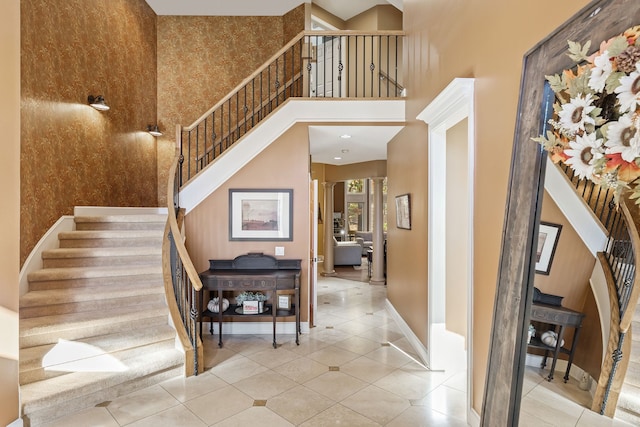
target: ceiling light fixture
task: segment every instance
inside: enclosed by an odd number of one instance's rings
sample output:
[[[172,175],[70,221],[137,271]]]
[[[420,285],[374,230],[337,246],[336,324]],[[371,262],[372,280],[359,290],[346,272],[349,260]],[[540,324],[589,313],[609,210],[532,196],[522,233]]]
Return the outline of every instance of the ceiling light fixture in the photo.
[[[351,135],[349,134],[343,134],[339,137],[342,139],[350,139],[351,137]]]
[[[334,157],[334,160],[340,160],[343,158],[341,157],[338,156]]]
[[[106,111],[110,109],[102,95],[94,96],[89,94],[88,99],[88,103],[89,105],[97,110],[102,111]]]
[[[155,137],[158,137],[163,135],[159,128],[157,124],[155,125],[148,125],[147,128],[147,132]]]
[[[344,154],[349,153],[349,149],[343,149],[340,151]]]

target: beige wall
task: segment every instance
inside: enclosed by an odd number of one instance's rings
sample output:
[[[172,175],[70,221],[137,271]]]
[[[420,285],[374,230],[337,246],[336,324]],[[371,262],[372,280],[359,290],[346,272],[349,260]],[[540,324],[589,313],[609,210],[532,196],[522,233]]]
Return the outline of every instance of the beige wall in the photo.
[[[312,16],[316,17],[331,25],[339,30],[347,29],[346,26],[346,22],[313,3],[311,5],[311,12]]]
[[[563,225],[549,273],[549,275],[535,274],[534,285],[543,292],[564,297],[562,301],[563,306],[586,314],[574,360],[575,365],[587,370],[595,378],[599,378],[602,349],[601,334],[599,317],[589,282],[596,260],[554,201],[545,190],[541,215],[541,221]],[[565,340],[569,343],[573,336],[573,330],[569,327]]]
[[[79,205],[122,206],[157,206],[156,139],[145,132],[147,125],[156,123],[156,15],[144,0],[40,0],[22,2],[21,23],[22,142],[21,147],[21,263],[25,259],[37,241],[60,216],[73,213],[73,207]],[[87,105],[88,95],[103,95],[112,110],[100,113]]]
[[[446,256],[445,277],[446,289],[445,293],[446,299],[445,317],[446,329],[467,338],[467,290],[469,230],[468,223],[469,214],[468,203],[469,199],[468,182],[468,171],[465,166],[468,158],[468,120],[464,119],[446,132],[446,209],[446,239],[445,248]]]
[[[391,5],[377,5],[353,17],[346,21],[346,29],[349,30],[375,31],[382,30],[402,30],[402,12],[393,6]]]
[[[380,161],[374,161],[350,164],[341,166],[329,165],[325,165],[325,178],[329,181],[335,182],[361,178],[386,177],[386,161],[382,160]]]
[[[17,419],[19,414],[18,387],[18,309],[19,289],[18,282],[20,243],[20,19],[20,0],[3,0],[0,4],[0,87],[0,143],[2,154],[0,158],[0,180],[3,184],[3,208],[0,212],[0,222],[3,228],[0,246],[0,379],[0,425],[4,426]]]
[[[261,252],[274,256],[275,246],[284,246],[286,258],[302,259],[301,319],[307,320],[308,309],[307,274],[310,242],[309,225],[309,163],[308,132],[306,124],[297,124],[292,127],[223,185],[186,215],[186,245],[194,265],[199,272],[209,269],[209,259],[230,259],[249,252]],[[258,241],[253,242],[237,241],[229,241],[229,189],[278,189],[293,189],[293,241],[288,242]],[[286,168],[275,170],[274,165],[281,165],[286,158]]]
[[[389,230],[388,297],[420,339],[426,339],[427,310],[426,285],[427,281],[426,254],[427,175],[426,127],[412,120],[421,111],[456,77],[476,77],[475,102],[475,145],[476,153],[474,223],[474,291],[472,399],[473,408],[479,412],[481,407],[486,370],[507,186],[523,55],[539,41],[586,4],[587,0],[574,0],[560,3],[550,0],[535,2],[506,2],[502,0],[433,1],[405,0],[403,28],[407,34],[404,47],[403,82],[408,91],[406,118],[412,122],[389,144],[388,171],[390,199],[399,194],[411,193],[415,204],[412,231],[398,230],[393,227]],[[394,213],[391,209],[389,223],[394,224]]]

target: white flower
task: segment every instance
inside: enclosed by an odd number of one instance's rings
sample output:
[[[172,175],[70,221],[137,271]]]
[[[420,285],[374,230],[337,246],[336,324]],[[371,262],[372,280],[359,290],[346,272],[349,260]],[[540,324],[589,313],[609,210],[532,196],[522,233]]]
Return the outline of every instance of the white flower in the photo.
[[[566,161],[572,168],[580,178],[591,178],[593,174],[596,161],[602,158],[604,154],[602,145],[603,139],[597,139],[595,133],[591,133],[583,136],[576,136],[576,140],[569,143],[571,149],[567,149],[563,152],[570,157]]]
[[[634,112],[640,102],[640,61],[636,65],[636,70],[627,76],[620,78],[620,85],[614,90],[620,103],[620,110],[622,113],[629,112]]]
[[[604,90],[606,81],[612,72],[612,64],[610,60],[609,53],[605,50],[602,54],[596,57],[593,62],[594,66],[591,70],[588,83],[588,86],[595,91],[600,92]]]
[[[640,156],[640,136],[633,120],[632,115],[628,114],[619,117],[618,121],[611,122],[607,132],[608,140],[605,144],[607,148],[606,153],[611,154],[620,153],[623,160],[629,162],[633,162],[635,158]]]
[[[562,105],[562,110],[558,113],[560,125],[565,132],[572,135],[581,130],[585,131],[585,124],[595,124],[595,119],[588,115],[596,108],[592,104],[593,100],[590,93],[583,96],[581,95],[570,100],[570,102]]]

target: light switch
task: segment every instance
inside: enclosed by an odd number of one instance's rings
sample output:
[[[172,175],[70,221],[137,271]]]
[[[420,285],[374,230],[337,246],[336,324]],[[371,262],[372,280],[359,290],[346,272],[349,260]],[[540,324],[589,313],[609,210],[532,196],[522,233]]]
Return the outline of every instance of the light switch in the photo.
[[[278,256],[283,256],[285,255],[285,251],[284,247],[278,246],[276,246],[275,249],[275,255]]]

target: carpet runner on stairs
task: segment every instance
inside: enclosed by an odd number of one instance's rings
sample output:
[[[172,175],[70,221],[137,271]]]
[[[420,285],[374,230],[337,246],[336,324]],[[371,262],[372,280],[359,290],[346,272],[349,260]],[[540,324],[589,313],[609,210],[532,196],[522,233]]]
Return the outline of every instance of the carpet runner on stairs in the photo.
[[[76,230],[58,233],[60,248],[42,252],[43,269],[28,274],[29,292],[20,299],[20,368],[21,402],[25,425],[37,426],[74,411],[90,407],[183,373],[184,356],[176,347],[176,332],[169,324],[169,314],[165,299],[162,269],[162,244],[166,215],[143,215],[75,217]]]

